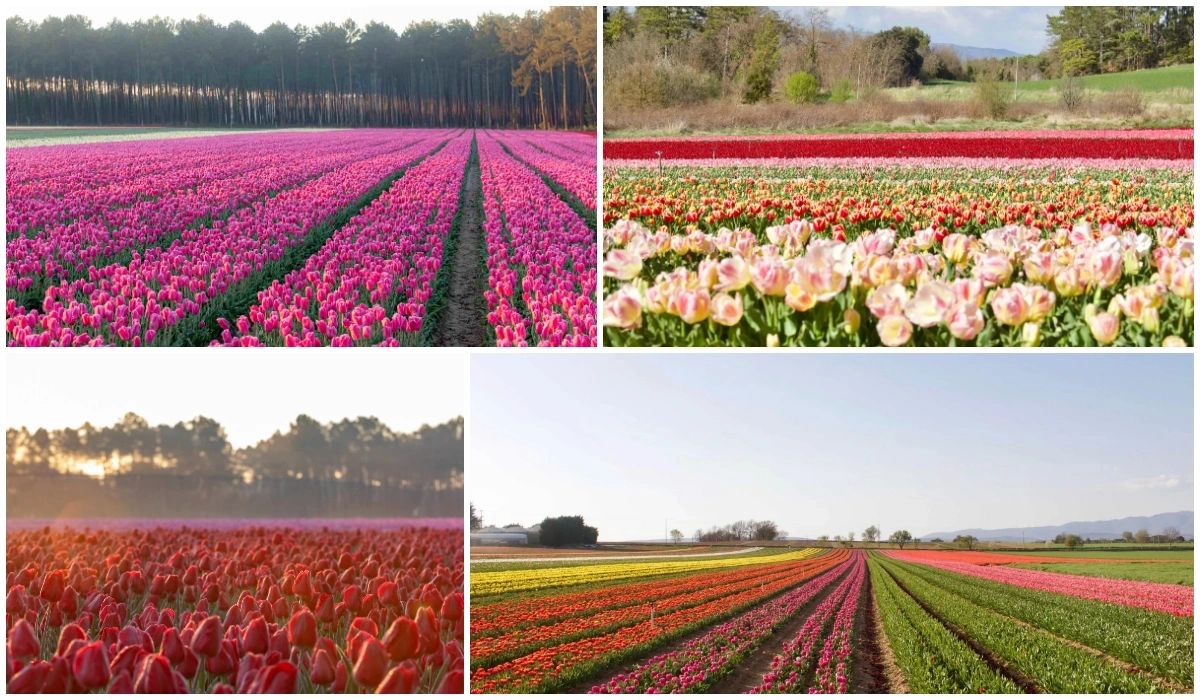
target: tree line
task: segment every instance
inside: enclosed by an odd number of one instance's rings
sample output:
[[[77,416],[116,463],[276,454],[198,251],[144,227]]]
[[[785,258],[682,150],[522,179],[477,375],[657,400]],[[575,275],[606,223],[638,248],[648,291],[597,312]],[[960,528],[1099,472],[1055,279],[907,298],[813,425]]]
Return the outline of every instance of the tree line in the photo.
[[[425,425],[410,433],[396,432],[373,416],[323,423],[301,414],[286,429],[245,448],[233,449],[221,423],[206,417],[169,424],[154,425],[132,412],[111,426],[84,425],[59,429],[8,428],[6,435],[7,508],[11,517],[41,517],[68,512],[78,515],[180,516],[187,515],[235,516],[296,515],[359,516],[460,515],[463,477],[463,419],[457,418],[438,425]]]
[[[483,14],[472,23],[465,20],[414,22],[400,32],[384,23],[328,22],[312,27],[275,22],[258,33],[240,21],[222,25],[206,17],[176,20],[159,17],[127,23],[116,20],[97,28],[84,16],[49,17],[38,23],[15,16],[7,19],[7,95],[9,124],[160,124],[206,126],[372,126],[585,128],[595,124],[596,44],[594,7],[558,6],[518,15]]]
[[[751,519],[741,520],[724,526],[715,526],[705,530],[697,529],[694,536],[696,542],[728,542],[751,541],[770,541],[787,538],[787,533],[783,531],[771,520],[759,521]],[[677,544],[682,540],[681,533],[675,532],[679,535],[674,537]]]
[[[898,26],[872,33],[834,27],[827,11],[816,6],[787,16],[767,7],[667,7],[605,7],[604,24],[606,102],[621,110],[696,104],[715,99],[730,99],[749,104],[776,99],[810,103],[823,94],[836,103],[872,95],[878,89],[943,80],[1005,80],[1047,78],[1188,63],[1193,62],[1193,7],[1066,7],[1046,20],[1052,43],[1040,56],[963,61],[951,47],[934,45],[929,35],[919,28]]]

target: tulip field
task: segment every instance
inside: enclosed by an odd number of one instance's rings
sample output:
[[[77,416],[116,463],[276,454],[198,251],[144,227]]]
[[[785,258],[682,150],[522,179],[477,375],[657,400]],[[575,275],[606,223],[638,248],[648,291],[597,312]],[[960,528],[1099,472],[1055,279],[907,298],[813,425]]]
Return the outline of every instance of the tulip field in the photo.
[[[265,133],[12,149],[8,153],[6,231],[6,337],[9,345],[337,346],[446,344],[440,326],[449,307],[470,309],[466,322],[479,328],[485,342],[497,345],[595,345],[595,243],[590,202],[595,202],[595,139],[585,134],[507,131],[354,129],[333,131]],[[456,278],[486,280],[477,291],[454,286]],[[459,241],[478,239],[479,249],[458,251]]]
[[[603,318],[606,346],[1194,346],[1194,216],[1193,139],[1191,130],[1136,131],[829,135],[805,137],[702,137],[662,140],[619,140],[605,143]]]
[[[41,526],[9,522],[7,534],[6,687],[10,693],[106,692],[113,693],[462,693],[464,686],[463,532],[458,521],[305,521],[286,522],[220,521],[164,523],[151,521]]]
[[[1013,555],[952,550],[764,549],[756,555],[700,558],[657,561],[503,564],[480,561],[473,564],[470,656],[472,692],[664,693],[1091,692],[1191,692],[1193,685],[1194,616],[1192,586],[1051,573],[1018,568],[1014,564],[1065,561],[1054,553]],[[1136,550],[1115,556],[1139,562]]]

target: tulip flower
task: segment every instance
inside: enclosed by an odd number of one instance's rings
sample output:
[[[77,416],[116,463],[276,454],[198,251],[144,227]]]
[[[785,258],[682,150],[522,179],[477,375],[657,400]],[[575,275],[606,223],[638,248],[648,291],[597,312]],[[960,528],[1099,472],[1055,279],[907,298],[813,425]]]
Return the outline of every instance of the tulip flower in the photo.
[[[9,631],[8,640],[8,651],[11,656],[18,659],[25,659],[39,656],[41,649],[37,635],[32,625],[25,619],[19,619]]]
[[[315,643],[317,638],[317,620],[311,611],[306,608],[302,608],[293,614],[287,625],[287,638],[291,645],[311,650]]]
[[[75,655],[72,662],[72,670],[75,681],[80,687],[89,690],[107,686],[110,679],[110,669],[106,649],[102,642],[93,642],[83,646]]]
[[[360,645],[353,669],[353,677],[356,683],[368,688],[374,688],[382,681],[386,672],[388,663],[386,650],[379,640],[367,637]]]
[[[391,659],[401,661],[416,657],[419,653],[421,644],[420,635],[417,625],[412,619],[402,616],[393,621],[383,639],[383,643]]]

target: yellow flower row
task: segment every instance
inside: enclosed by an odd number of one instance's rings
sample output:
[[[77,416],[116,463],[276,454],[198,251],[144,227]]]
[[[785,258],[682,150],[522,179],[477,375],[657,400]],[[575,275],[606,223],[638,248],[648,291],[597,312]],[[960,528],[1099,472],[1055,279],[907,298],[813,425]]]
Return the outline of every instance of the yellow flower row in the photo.
[[[485,595],[547,589],[585,583],[592,583],[753,565],[772,564],[809,558],[823,551],[819,548],[806,548],[761,556],[737,556],[679,560],[635,561],[482,572],[472,572],[471,577],[471,595]]]

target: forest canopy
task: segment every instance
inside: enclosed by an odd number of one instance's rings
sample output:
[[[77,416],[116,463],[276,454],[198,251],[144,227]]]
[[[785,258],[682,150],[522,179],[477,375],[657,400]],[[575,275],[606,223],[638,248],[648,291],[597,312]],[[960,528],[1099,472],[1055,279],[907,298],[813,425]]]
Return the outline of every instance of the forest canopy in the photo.
[[[149,515],[148,511],[182,514],[192,508],[203,514],[245,513],[284,515],[315,514],[360,515],[461,514],[463,471],[463,418],[458,418],[436,425],[424,425],[410,433],[397,432],[374,417],[357,417],[324,424],[302,413],[284,430],[254,444],[235,450],[220,423],[204,416],[172,424],[153,424],[131,412],[111,426],[84,425],[59,429],[9,428],[5,437],[9,514],[43,517],[50,502],[76,500],[91,515]]]
[[[8,124],[105,124],[443,126],[582,128],[595,124],[596,14],[593,7],[557,6],[520,15],[483,14],[474,21],[421,21],[399,30],[375,20],[362,26],[350,19],[310,27],[277,21],[257,33],[241,21],[222,25],[204,16],[179,20],[160,17],[96,26],[85,16],[49,17],[39,23],[14,16],[6,20]]]

